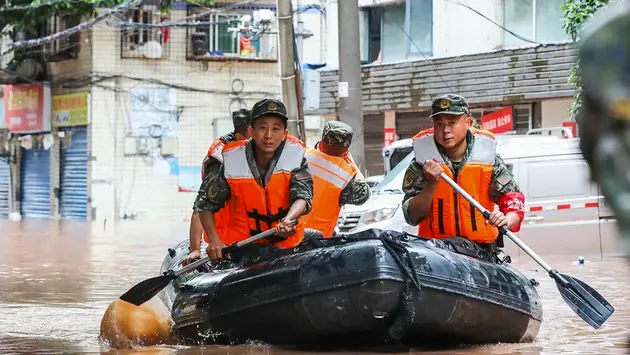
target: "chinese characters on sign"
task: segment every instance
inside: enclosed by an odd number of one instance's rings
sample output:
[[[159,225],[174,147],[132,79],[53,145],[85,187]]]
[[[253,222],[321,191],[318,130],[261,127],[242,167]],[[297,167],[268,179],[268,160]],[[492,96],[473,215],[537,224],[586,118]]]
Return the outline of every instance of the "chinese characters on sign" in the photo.
[[[496,134],[508,132],[514,130],[513,110],[511,106],[510,106],[491,113],[483,116],[480,118],[481,124],[482,129],[487,130]]]
[[[52,100],[53,120],[52,124],[56,127],[61,127],[85,125],[88,125],[88,92],[86,92],[73,94],[53,96]]]
[[[386,147],[392,143],[396,141],[396,132],[395,128],[384,128],[384,147]]]
[[[50,131],[51,127],[51,94],[50,87],[38,84],[30,84],[26,85],[5,85],[4,92],[5,115],[4,120],[6,128],[15,133],[28,133]]]

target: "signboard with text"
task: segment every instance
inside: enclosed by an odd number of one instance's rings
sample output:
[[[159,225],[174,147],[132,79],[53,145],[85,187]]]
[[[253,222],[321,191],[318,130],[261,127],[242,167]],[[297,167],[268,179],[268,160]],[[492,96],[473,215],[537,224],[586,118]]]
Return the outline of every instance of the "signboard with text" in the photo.
[[[384,147],[386,147],[392,143],[396,141],[396,132],[395,128],[384,128]]]
[[[5,127],[14,133],[29,133],[50,131],[51,127],[51,94],[50,87],[38,84],[29,84],[25,85],[6,85],[4,89],[4,95],[5,115],[4,119]]]
[[[511,106],[496,111],[489,114],[485,115],[480,118],[481,124],[482,129],[487,130],[496,134],[508,132],[514,129],[513,109]]]
[[[88,124],[88,92],[83,92],[81,93],[63,95],[57,95],[52,97],[52,125],[55,127],[64,127],[86,125]]]

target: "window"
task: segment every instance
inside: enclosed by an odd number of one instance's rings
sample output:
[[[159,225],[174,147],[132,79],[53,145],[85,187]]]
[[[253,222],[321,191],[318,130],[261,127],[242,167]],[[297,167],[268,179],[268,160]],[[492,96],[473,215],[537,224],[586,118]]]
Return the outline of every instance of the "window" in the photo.
[[[187,59],[216,58],[237,58],[260,59],[277,60],[277,31],[271,29],[271,25],[264,27],[253,26],[259,33],[248,33],[238,30],[241,26],[241,20],[244,15],[250,15],[254,19],[253,13],[230,13],[224,12],[207,14],[207,8],[201,8],[193,5],[188,8],[188,15],[192,18],[191,22],[195,22],[200,25],[188,29],[188,42]],[[198,12],[202,16],[193,16]]]
[[[170,32],[170,28],[148,27],[130,27],[134,24],[145,25],[156,25],[162,22],[169,22],[168,16],[160,13],[155,7],[149,6],[144,7],[132,10],[127,20],[131,26],[124,29],[121,34],[121,58],[150,58],[155,59],[168,57],[168,43]]]
[[[527,199],[538,200],[552,200],[570,197],[577,198],[590,196],[591,186],[589,179],[589,169],[587,163],[578,158],[576,160],[570,161],[554,161],[550,162],[536,161],[527,162],[527,175],[528,179],[525,193]],[[573,178],[562,178],[565,176],[570,176]]]
[[[388,6],[383,10],[382,18],[381,41],[381,59],[382,63],[392,62],[406,59],[406,50],[405,46],[407,39],[404,29],[405,27],[405,4],[400,5]]]
[[[565,0],[504,0],[504,27],[508,30],[524,38],[535,42],[544,43],[563,41],[568,40],[569,36],[562,30],[563,18],[562,6]],[[504,46],[520,46],[530,43],[516,37],[508,32],[504,32]]]
[[[433,26],[432,19],[432,0],[414,0],[406,2],[406,33],[410,35],[406,36],[407,48],[407,56],[419,56],[422,58],[426,57],[428,58],[432,56],[432,30]]]
[[[45,60],[51,62],[60,61],[68,59],[77,59],[79,54],[80,38],[80,32],[76,32],[66,37],[63,37],[45,44],[44,53]],[[60,32],[73,27],[80,23],[80,18],[76,16],[54,15],[46,24],[46,35],[49,35]]]

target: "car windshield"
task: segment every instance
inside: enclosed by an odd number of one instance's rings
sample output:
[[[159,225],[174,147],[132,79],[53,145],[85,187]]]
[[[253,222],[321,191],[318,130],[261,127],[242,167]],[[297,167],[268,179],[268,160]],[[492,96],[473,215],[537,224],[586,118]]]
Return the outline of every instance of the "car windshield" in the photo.
[[[375,186],[372,191],[375,194],[402,193],[402,186],[405,173],[409,165],[414,158],[413,150],[403,159],[397,164],[395,168],[391,170],[379,184]]]

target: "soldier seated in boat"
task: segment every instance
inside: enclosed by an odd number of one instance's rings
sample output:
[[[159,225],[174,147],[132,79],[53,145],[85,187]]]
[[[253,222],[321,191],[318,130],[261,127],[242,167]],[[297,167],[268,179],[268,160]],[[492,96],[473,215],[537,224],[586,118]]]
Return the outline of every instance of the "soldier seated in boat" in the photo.
[[[195,207],[199,212],[200,219],[209,240],[206,251],[211,260],[222,260],[222,248],[271,228],[276,228],[278,240],[272,240],[279,248],[293,248],[304,239],[304,224],[301,220],[296,226],[289,225],[290,221],[298,219],[311,210],[313,190],[313,180],[305,157],[305,147],[303,142],[289,135],[287,130],[288,118],[285,106],[281,101],[267,99],[256,103],[251,110],[250,140],[227,143],[222,151],[223,165],[219,174],[209,178],[201,188],[204,198],[197,201]],[[215,225],[215,214],[224,208],[229,210],[229,226],[220,234]]]
[[[432,117],[433,128],[421,131],[413,139],[414,158],[404,175],[403,188],[405,195],[402,206],[406,222],[412,225],[419,225],[418,236],[427,238],[465,237],[485,248],[495,249],[502,246],[502,240],[496,246],[499,233],[497,227],[505,226],[517,233],[524,215],[524,198],[512,174],[496,151],[496,140],[491,132],[471,128],[472,118],[469,114],[469,107],[464,97],[458,95],[449,94],[438,97],[432,104]],[[445,182],[439,178],[442,172],[449,176],[491,213],[488,220]],[[500,209],[495,211],[496,204]]]
[[[328,121],[323,129],[322,139],[313,147],[306,150],[306,158],[313,176],[314,188],[313,209],[304,219],[305,227],[320,231],[326,239],[333,236],[339,214],[342,206],[346,204],[362,205],[370,198],[370,188],[353,160],[349,150],[353,135],[353,129],[348,125],[339,121]]]
[[[215,176],[219,174],[222,163],[223,163],[222,150],[225,144],[235,141],[240,141],[250,138],[249,129],[251,118],[251,112],[246,109],[232,112],[232,118],[234,127],[234,131],[216,139],[209,148],[207,154],[202,163],[202,181],[206,179],[210,176]],[[186,265],[195,259],[200,258],[201,244],[202,235],[205,242],[209,243],[207,235],[203,230],[199,217],[199,212],[194,208],[193,204],[193,212],[191,218],[189,236],[190,240],[189,255],[182,261],[182,265]],[[215,214],[215,225],[219,233],[228,225],[229,221],[228,209],[222,209]],[[205,194],[202,193],[197,195],[197,199],[203,199]]]

